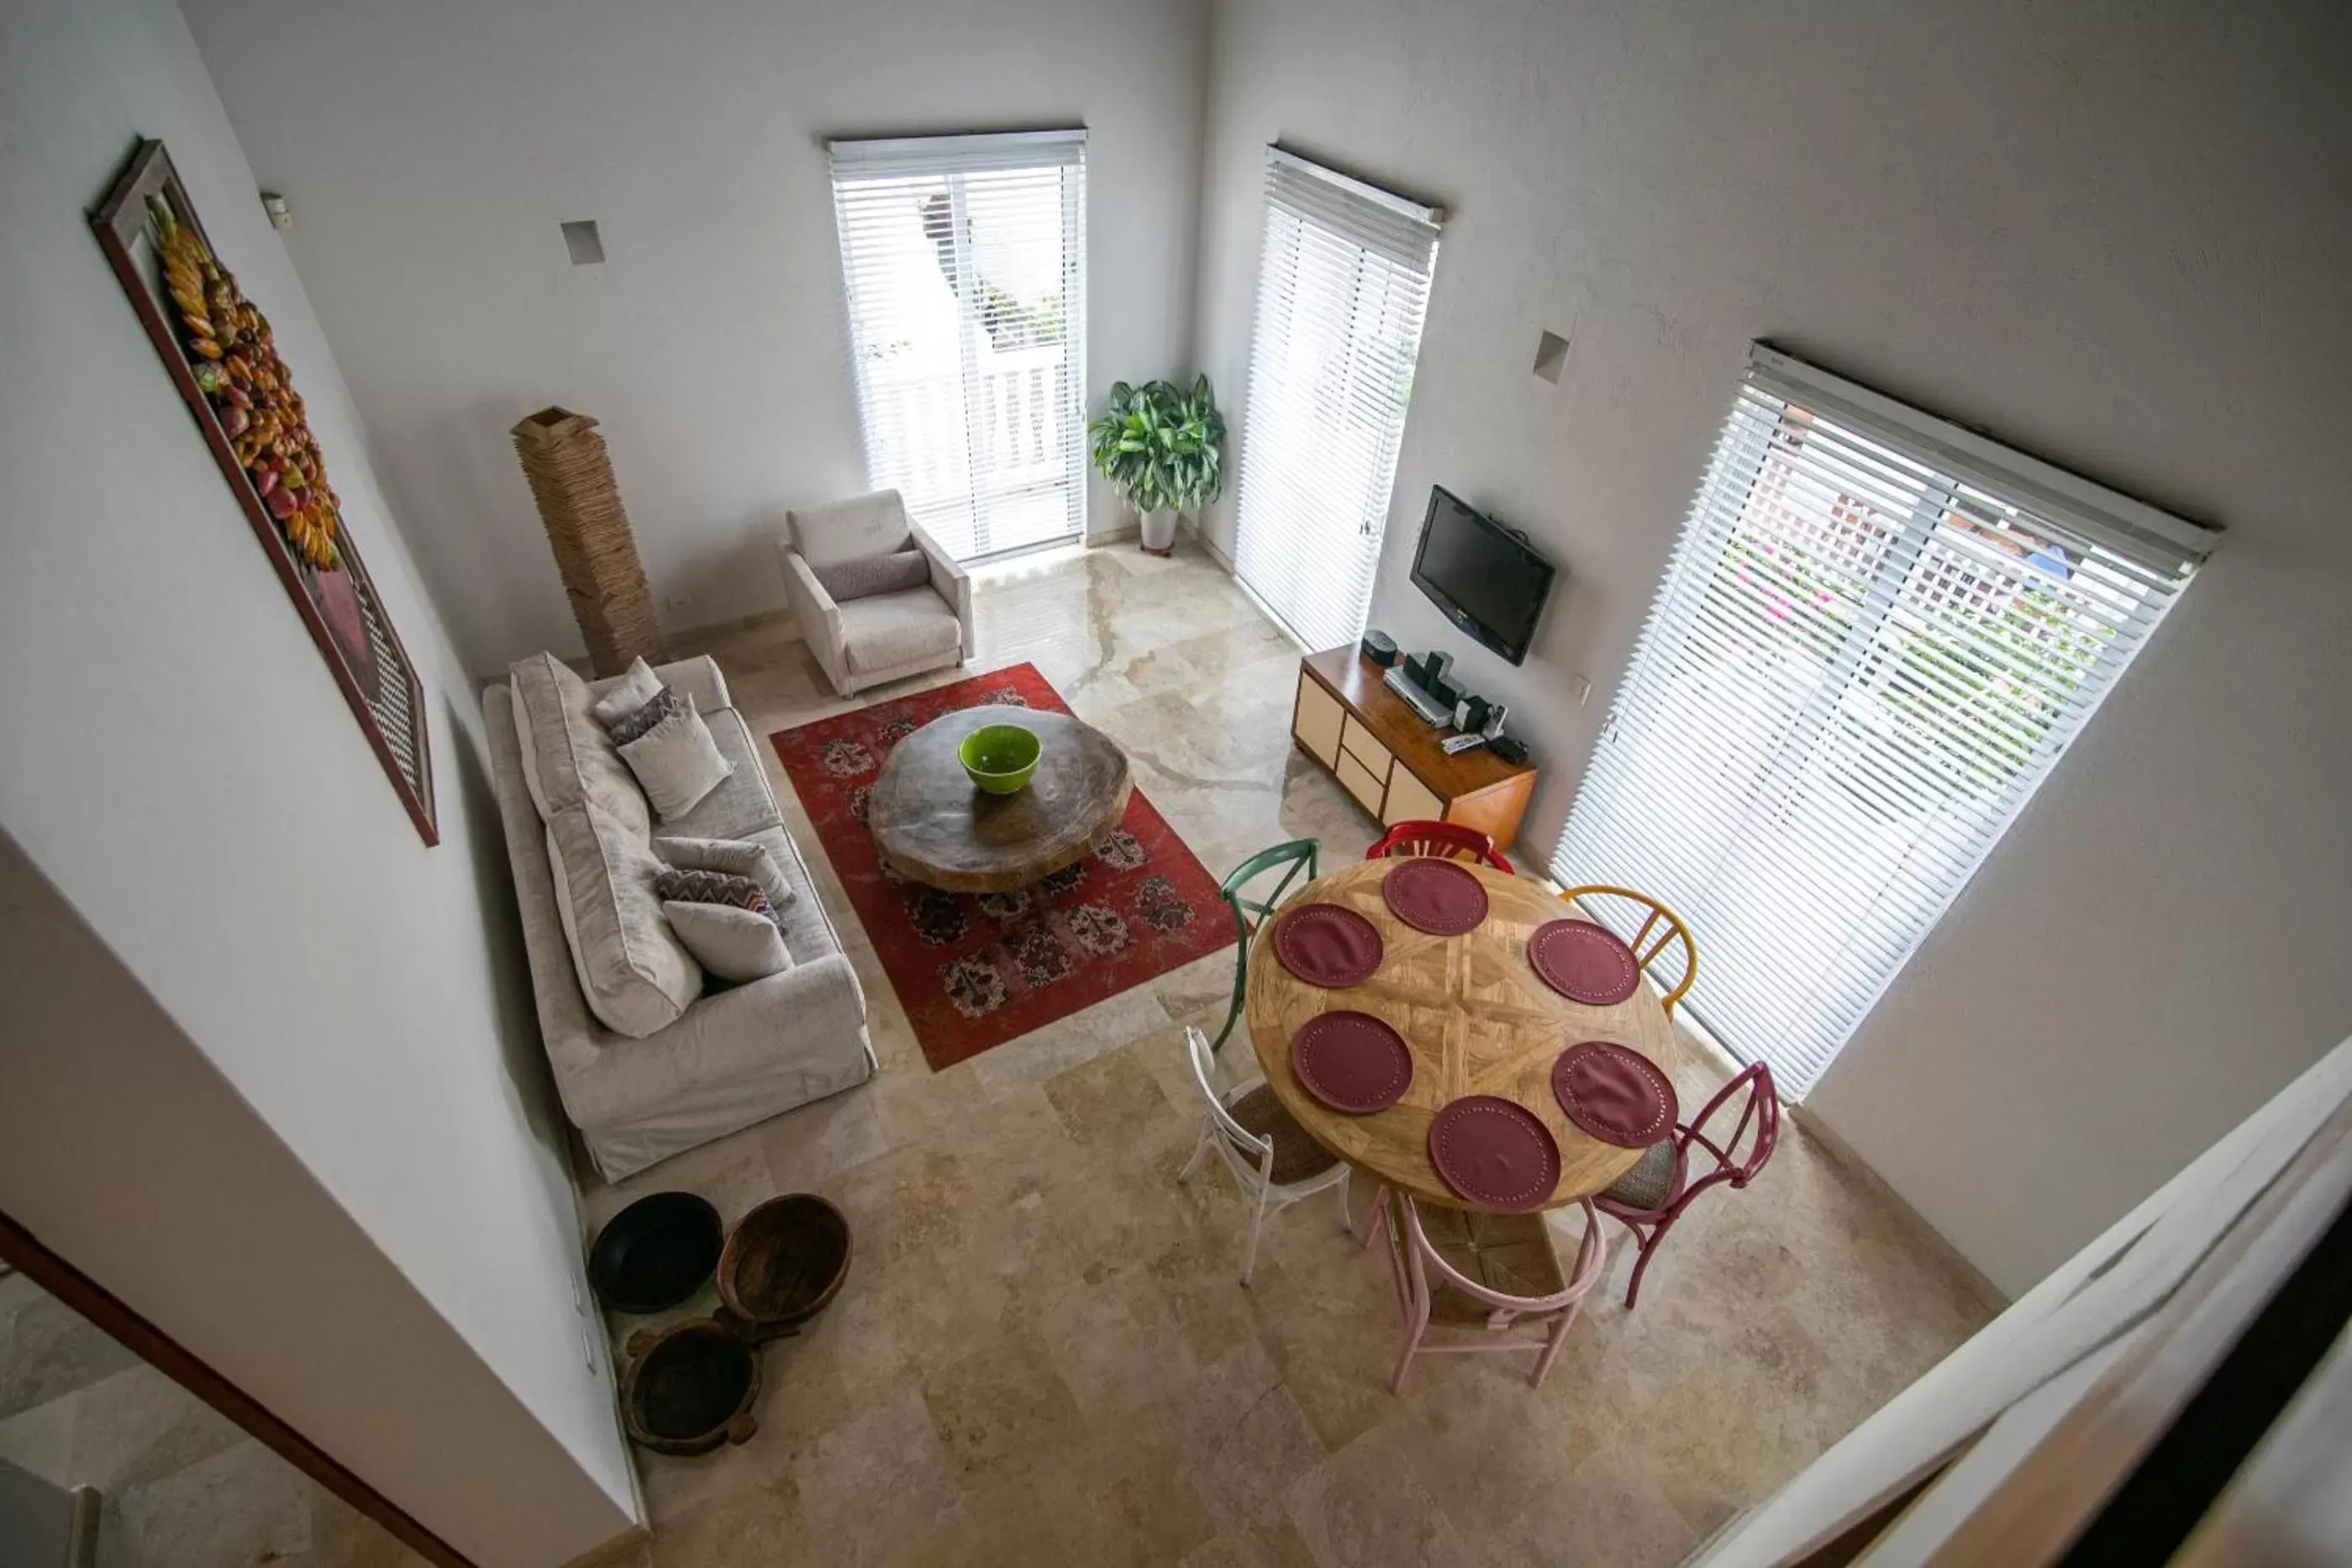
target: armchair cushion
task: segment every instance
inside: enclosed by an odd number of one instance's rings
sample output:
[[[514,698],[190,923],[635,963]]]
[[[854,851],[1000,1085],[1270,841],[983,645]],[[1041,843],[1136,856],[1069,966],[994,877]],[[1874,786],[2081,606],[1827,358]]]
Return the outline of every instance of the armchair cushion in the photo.
[[[890,553],[812,568],[815,575],[835,604],[845,603],[879,594],[928,586],[930,581],[929,559],[919,549],[909,549]]]
[[[898,490],[887,489],[786,513],[787,532],[793,548],[815,568],[896,552],[909,547],[911,528]]]
[[[880,594],[838,605],[841,637],[848,667],[853,673],[869,674],[896,669],[929,658],[952,656],[961,641],[961,625],[954,610],[928,585],[893,593]]]

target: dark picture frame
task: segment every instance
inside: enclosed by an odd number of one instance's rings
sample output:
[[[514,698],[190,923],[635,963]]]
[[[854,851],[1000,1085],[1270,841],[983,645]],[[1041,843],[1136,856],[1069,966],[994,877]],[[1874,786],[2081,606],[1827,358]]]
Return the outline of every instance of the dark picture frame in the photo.
[[[333,523],[331,563],[323,568],[299,552],[263,493],[265,487],[244,466],[215,403],[200,384],[182,309],[169,289],[161,254],[156,205],[163,205],[218,258],[162,142],[142,142],[112,190],[89,217],[100,246],[272,566],[421,837],[429,847],[438,840],[428,721],[422,683],[322,481],[319,485]]]

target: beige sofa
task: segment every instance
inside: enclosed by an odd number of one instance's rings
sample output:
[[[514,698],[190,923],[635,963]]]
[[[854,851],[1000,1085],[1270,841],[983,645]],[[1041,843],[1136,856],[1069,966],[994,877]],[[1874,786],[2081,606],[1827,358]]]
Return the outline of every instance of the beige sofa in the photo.
[[[588,705],[613,683],[587,683],[550,658],[520,662],[483,697],[497,794],[519,899],[543,1040],[563,1105],[603,1175],[614,1181],[772,1115],[866,1081],[875,1070],[860,985],[783,823],[751,732],[732,707],[719,668],[706,658],[659,667],[657,675],[698,708],[733,773],[683,818],[658,824]],[[796,895],[782,908],[792,966],[772,976],[706,994],[703,973],[663,918],[650,881],[661,865],[650,842],[655,836],[755,840],[764,847]]]

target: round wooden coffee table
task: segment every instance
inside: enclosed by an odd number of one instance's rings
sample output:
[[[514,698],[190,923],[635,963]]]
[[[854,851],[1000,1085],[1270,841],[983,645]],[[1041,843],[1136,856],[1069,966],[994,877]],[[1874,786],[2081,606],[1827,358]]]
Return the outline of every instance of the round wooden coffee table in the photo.
[[[1563,1048],[1587,1039],[1612,1040],[1631,1048],[1674,1076],[1674,1031],[1656,994],[1644,984],[1622,1003],[1604,1007],[1584,1006],[1554,991],[1534,973],[1525,950],[1538,925],[1580,914],[1531,881],[1482,867],[1467,866],[1489,893],[1489,916],[1477,929],[1456,937],[1430,936],[1401,921],[1385,905],[1381,881],[1402,858],[1359,862],[1306,886],[1282,906],[1285,912],[1310,903],[1336,903],[1369,918],[1382,937],[1383,962],[1370,980],[1357,986],[1326,989],[1295,978],[1272,950],[1273,919],[1261,925],[1249,956],[1245,1011],[1255,1050],[1276,1099],[1312,1137],[1339,1157],[1416,1198],[1455,1208],[1475,1207],[1446,1184],[1429,1157],[1429,1129],[1437,1110],[1470,1093],[1502,1096],[1535,1113],[1555,1138],[1562,1158],[1562,1173],[1546,1207],[1558,1207],[1601,1191],[1632,1168],[1643,1152],[1601,1142],[1570,1121],[1550,1089],[1549,1070]],[[1302,1086],[1291,1066],[1292,1037],[1308,1018],[1328,1010],[1356,1010],[1381,1018],[1402,1035],[1412,1056],[1413,1077],[1401,1102],[1371,1115],[1354,1116],[1328,1109]]]
[[[882,863],[903,877],[949,891],[972,893],[1016,890],[1079,861],[1115,829],[1123,818],[1133,788],[1127,757],[1106,735],[1070,716],[1024,708],[985,706],[947,713],[897,743],[869,795],[866,819]],[[1019,724],[1037,733],[1043,749],[1038,768],[1028,785],[1010,795],[992,795],[975,787],[956,755],[959,743],[976,728],[997,723]]]

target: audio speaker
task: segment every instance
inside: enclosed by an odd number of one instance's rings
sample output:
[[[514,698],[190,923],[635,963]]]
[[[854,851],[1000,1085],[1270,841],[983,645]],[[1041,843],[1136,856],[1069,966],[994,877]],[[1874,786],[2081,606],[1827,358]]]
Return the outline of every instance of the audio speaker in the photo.
[[[1393,638],[1383,631],[1373,629],[1366,631],[1361,640],[1361,651],[1376,666],[1382,668],[1392,667],[1397,661],[1399,655],[1398,646]]]

